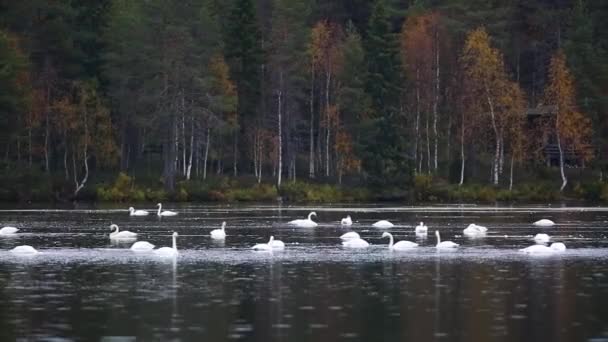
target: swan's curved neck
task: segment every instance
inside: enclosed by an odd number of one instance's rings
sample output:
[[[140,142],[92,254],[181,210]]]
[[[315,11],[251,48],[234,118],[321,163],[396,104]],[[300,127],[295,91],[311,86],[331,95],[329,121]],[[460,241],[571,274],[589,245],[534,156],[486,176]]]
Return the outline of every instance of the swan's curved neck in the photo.
[[[110,234],[112,236],[113,236],[119,233],[119,229],[117,225],[114,225],[111,227],[112,231]]]
[[[272,244],[272,243],[274,239],[274,238],[275,237],[271,236],[268,243],[269,245]]]
[[[177,251],[176,241],[176,237],[177,236],[173,235],[172,240],[172,248]]]
[[[439,245],[441,243],[440,234],[439,232],[436,232],[437,241],[437,245]]]
[[[308,219],[310,221],[313,214],[312,211],[310,214],[309,212]]]
[[[389,233],[388,235],[389,237],[389,248],[392,248],[394,244],[394,239],[392,235],[392,234]]]
[[[223,223],[221,228],[223,232],[224,230],[225,232],[225,228],[226,224],[224,223]]]
[[[160,203],[158,206],[158,215],[162,215],[161,214],[162,205]]]

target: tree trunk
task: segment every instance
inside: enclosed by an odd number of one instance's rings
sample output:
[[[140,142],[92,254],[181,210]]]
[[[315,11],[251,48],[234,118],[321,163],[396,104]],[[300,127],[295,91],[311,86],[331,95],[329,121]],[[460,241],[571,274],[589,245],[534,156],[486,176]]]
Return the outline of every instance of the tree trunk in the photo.
[[[194,148],[194,119],[195,118],[191,117],[191,125],[190,146],[190,150],[189,159],[186,172],[186,179],[189,180],[191,179],[191,174],[193,162]]]
[[[33,158],[32,153],[33,148],[32,147],[32,130],[30,126],[28,129],[28,145],[29,153],[28,162],[28,166],[31,170],[32,166],[32,160]]]
[[[513,178],[514,160],[514,156],[512,152],[511,156],[510,167],[510,174],[509,187],[509,191],[512,191],[513,185]]]
[[[438,134],[437,130],[438,114],[439,95],[440,83],[440,78],[439,55],[439,49],[438,34],[439,30],[437,28],[435,31],[435,64],[436,68],[435,77],[435,94],[433,106],[433,121],[434,143],[434,169],[436,173],[438,166]]]
[[[68,181],[70,177],[69,176],[68,161],[68,153],[67,142],[65,142],[64,145],[64,166],[65,176],[65,180]]]
[[[557,135],[557,141],[559,153],[560,168],[560,172],[562,180],[562,184],[560,188],[560,192],[562,192],[566,186],[568,182],[568,181],[565,175],[564,168],[564,157],[563,150],[561,144],[561,138],[558,130]]]
[[[431,171],[431,145],[430,140],[429,121],[429,115],[427,110],[426,121],[426,139],[427,159],[427,171],[430,175]]]
[[[182,106],[181,110],[182,114],[181,120],[182,125],[181,129],[182,133],[182,160],[183,158],[182,165],[182,173],[185,177],[186,176],[187,170],[187,153],[186,134],[185,115],[183,105],[183,96],[182,99]]]
[[[75,153],[73,151],[74,179],[76,187],[74,193],[74,197],[83,189],[87,182],[89,174],[88,159],[88,142],[89,138],[88,133],[88,121],[87,114],[86,110],[83,111],[84,123],[84,135],[85,133],[83,148],[83,158],[85,170],[85,174],[80,182],[78,182],[77,177],[78,173],[76,169]]]
[[[283,72],[282,69],[279,73],[279,79],[278,102],[278,108],[277,112],[278,120],[278,140],[279,144],[278,149],[278,155],[277,176],[277,186],[279,189],[281,185],[282,167],[282,100],[283,92],[282,94],[283,84]]]
[[[462,186],[463,184],[464,179],[465,163],[464,140],[465,131],[464,112],[462,116],[461,129],[461,142],[460,146],[461,154],[461,168],[459,186]]]
[[[238,128],[235,128],[234,133],[234,137],[233,144],[234,142],[233,151],[233,176],[236,177],[237,177],[238,172],[237,167],[238,147]]]
[[[311,65],[311,79],[310,102],[310,142],[309,165],[309,178],[315,178],[315,174],[314,151],[314,94],[314,86],[315,76],[314,65]]]
[[[210,143],[210,129],[208,126],[207,131],[206,140],[206,144],[204,156],[203,165],[203,180],[206,180],[207,176],[207,168],[209,151]]]
[[[326,96],[326,142],[325,150],[326,158],[325,164],[326,168],[326,177],[329,177],[330,173],[330,156],[329,152],[330,138],[331,127],[330,114],[330,103],[329,98],[330,88],[331,76],[331,72],[328,68],[326,75],[326,90],[325,88]]]
[[[499,166],[500,144],[500,139],[495,116],[493,102],[490,95],[489,90],[487,85],[485,85],[486,97],[490,110],[492,126],[494,131],[495,137],[495,153],[493,167],[493,184],[498,186],[499,178]]]
[[[418,149],[419,133],[419,127],[420,105],[420,94],[419,85],[420,87],[419,80],[419,70],[417,67],[416,72],[416,115],[415,128],[414,151],[414,162],[415,174],[418,167],[418,157],[419,153]],[[421,170],[417,171],[421,173]]]

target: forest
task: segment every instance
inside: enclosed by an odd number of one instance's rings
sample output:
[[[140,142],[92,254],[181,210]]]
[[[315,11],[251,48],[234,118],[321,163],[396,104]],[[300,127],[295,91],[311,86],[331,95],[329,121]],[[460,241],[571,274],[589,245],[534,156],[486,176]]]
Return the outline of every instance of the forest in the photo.
[[[274,200],[313,201],[417,200],[422,201],[544,201],[568,198],[608,200],[607,164],[608,138],[608,2],[574,0],[55,0],[0,1],[0,201],[98,200],[103,201],[218,201]]]

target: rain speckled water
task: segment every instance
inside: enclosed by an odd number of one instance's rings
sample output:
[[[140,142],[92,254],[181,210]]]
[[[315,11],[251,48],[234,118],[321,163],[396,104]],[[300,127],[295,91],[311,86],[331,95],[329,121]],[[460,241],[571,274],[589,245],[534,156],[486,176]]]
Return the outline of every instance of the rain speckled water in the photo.
[[[169,340],[328,341],[349,340],[372,341],[608,341],[608,208],[561,207],[484,207],[472,206],[410,207],[367,205],[348,207],[228,206],[166,206],[180,213],[175,217],[130,217],[125,209],[19,210],[0,210],[0,226],[16,226],[22,230],[14,237],[0,237],[0,340]],[[132,242],[112,242],[109,238],[110,223],[139,234],[138,239],[148,241],[159,247],[171,245],[171,232],[177,231],[178,258],[161,258],[151,253],[134,253],[128,248]],[[538,232],[550,234],[552,241],[566,243],[566,252],[537,256],[526,255],[517,250],[534,244],[531,237]],[[380,218],[396,223],[389,230],[397,239],[419,242],[420,247],[407,251],[390,251],[380,229],[371,227]],[[355,250],[342,247],[338,236],[349,231],[356,231],[372,246]],[[251,245],[267,242],[270,235],[287,243],[284,251],[252,252]],[[297,228],[286,225],[286,221],[305,217],[311,209],[317,211],[317,228]],[[486,237],[469,239],[461,231],[471,222],[489,227]],[[434,231],[439,230],[443,238],[461,244],[457,251],[437,251]],[[25,244],[35,246],[41,253],[30,256],[10,254],[9,248]],[[214,242],[208,232],[220,227],[222,221],[227,221],[225,242]],[[428,239],[415,238],[414,228],[421,220],[430,227]],[[537,228],[531,223],[545,217],[558,223],[552,228]],[[349,213],[354,222],[350,228],[341,227],[338,221]]]

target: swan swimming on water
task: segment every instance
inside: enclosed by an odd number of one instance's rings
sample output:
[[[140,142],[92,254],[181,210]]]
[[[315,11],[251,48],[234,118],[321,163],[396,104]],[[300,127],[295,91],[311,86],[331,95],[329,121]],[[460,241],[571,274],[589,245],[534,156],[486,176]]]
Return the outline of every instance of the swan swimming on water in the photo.
[[[313,216],[317,216],[316,212],[312,211],[314,212],[310,212],[307,219],[299,219],[293,220],[288,222],[288,224],[293,225],[300,227],[316,227],[317,223],[313,221],[312,221],[311,217]]]
[[[274,237],[272,237],[272,240],[269,244],[273,250],[283,250],[285,247],[285,245],[283,241],[274,239]]]
[[[382,236],[383,238],[388,237],[389,237],[389,244],[388,248],[392,250],[408,250],[414,248],[418,246],[418,244],[413,242],[402,240],[404,241],[399,241],[396,243],[394,243],[393,235],[391,233],[385,232],[384,232]]]
[[[546,234],[542,233],[538,233],[540,234],[536,234],[533,239],[536,243],[541,244],[548,243],[550,240],[550,236]]]
[[[439,231],[436,231],[435,234],[437,238],[437,242],[436,247],[438,249],[451,249],[456,248],[460,245],[450,241],[444,241],[442,242],[440,238],[440,234]]]
[[[355,239],[350,239],[342,242],[343,247],[350,248],[364,248],[369,247],[369,243],[366,241],[360,238],[353,238]]]
[[[252,247],[253,250],[260,251],[272,251],[273,248],[272,245],[275,237],[271,236],[268,243],[265,243],[257,244]]]
[[[144,210],[136,210],[132,207],[130,207],[129,210],[130,216],[145,216],[149,215],[149,212]]]
[[[226,235],[225,230],[226,223],[225,220],[222,224],[221,229],[216,229],[211,231],[210,234],[211,238],[220,240],[221,239],[225,239]]]
[[[0,229],[0,235],[11,235],[16,233],[20,230],[18,228],[14,227],[7,226]]]
[[[348,232],[344,234],[339,237],[343,240],[357,239],[361,237],[360,236],[358,233],[354,232]]]
[[[386,220],[381,220],[374,223],[373,226],[377,228],[391,228],[395,225],[390,222]]]
[[[157,215],[160,216],[176,216],[177,214],[177,212],[167,210],[163,211],[162,210],[162,205],[163,204],[159,203],[156,205],[158,206],[158,210]]]
[[[35,254],[39,252],[31,246],[27,245],[20,245],[22,246],[18,246],[10,250],[11,253],[20,254]]]
[[[110,229],[114,231],[110,233],[110,239],[134,239],[137,237],[137,233],[133,233],[129,231],[119,231],[119,227],[115,224],[111,224]]]
[[[548,227],[554,226],[555,224],[554,222],[548,219],[542,219],[533,223],[535,226]]]
[[[136,241],[130,248],[131,250],[136,251],[150,251],[154,249],[155,245],[152,244],[146,241]]]
[[[562,243],[552,243],[551,246],[542,245],[536,244],[538,245],[534,245],[518,250],[521,252],[528,254],[549,254],[557,252],[562,252],[566,250],[566,246]]]
[[[487,228],[483,226],[477,225],[473,223],[463,230],[463,234],[470,237],[482,236],[486,234],[487,230]]]
[[[350,216],[351,215],[347,215],[347,217],[346,218],[342,218],[341,223],[341,225],[349,226],[352,225],[352,220]]]
[[[428,233],[428,228],[423,222],[419,222],[421,223],[415,228],[415,234],[418,235],[427,235]]]
[[[173,232],[172,237],[172,247],[164,247],[157,249],[154,251],[156,255],[163,257],[172,257],[177,256],[178,252],[176,241],[178,234],[177,232]]]

